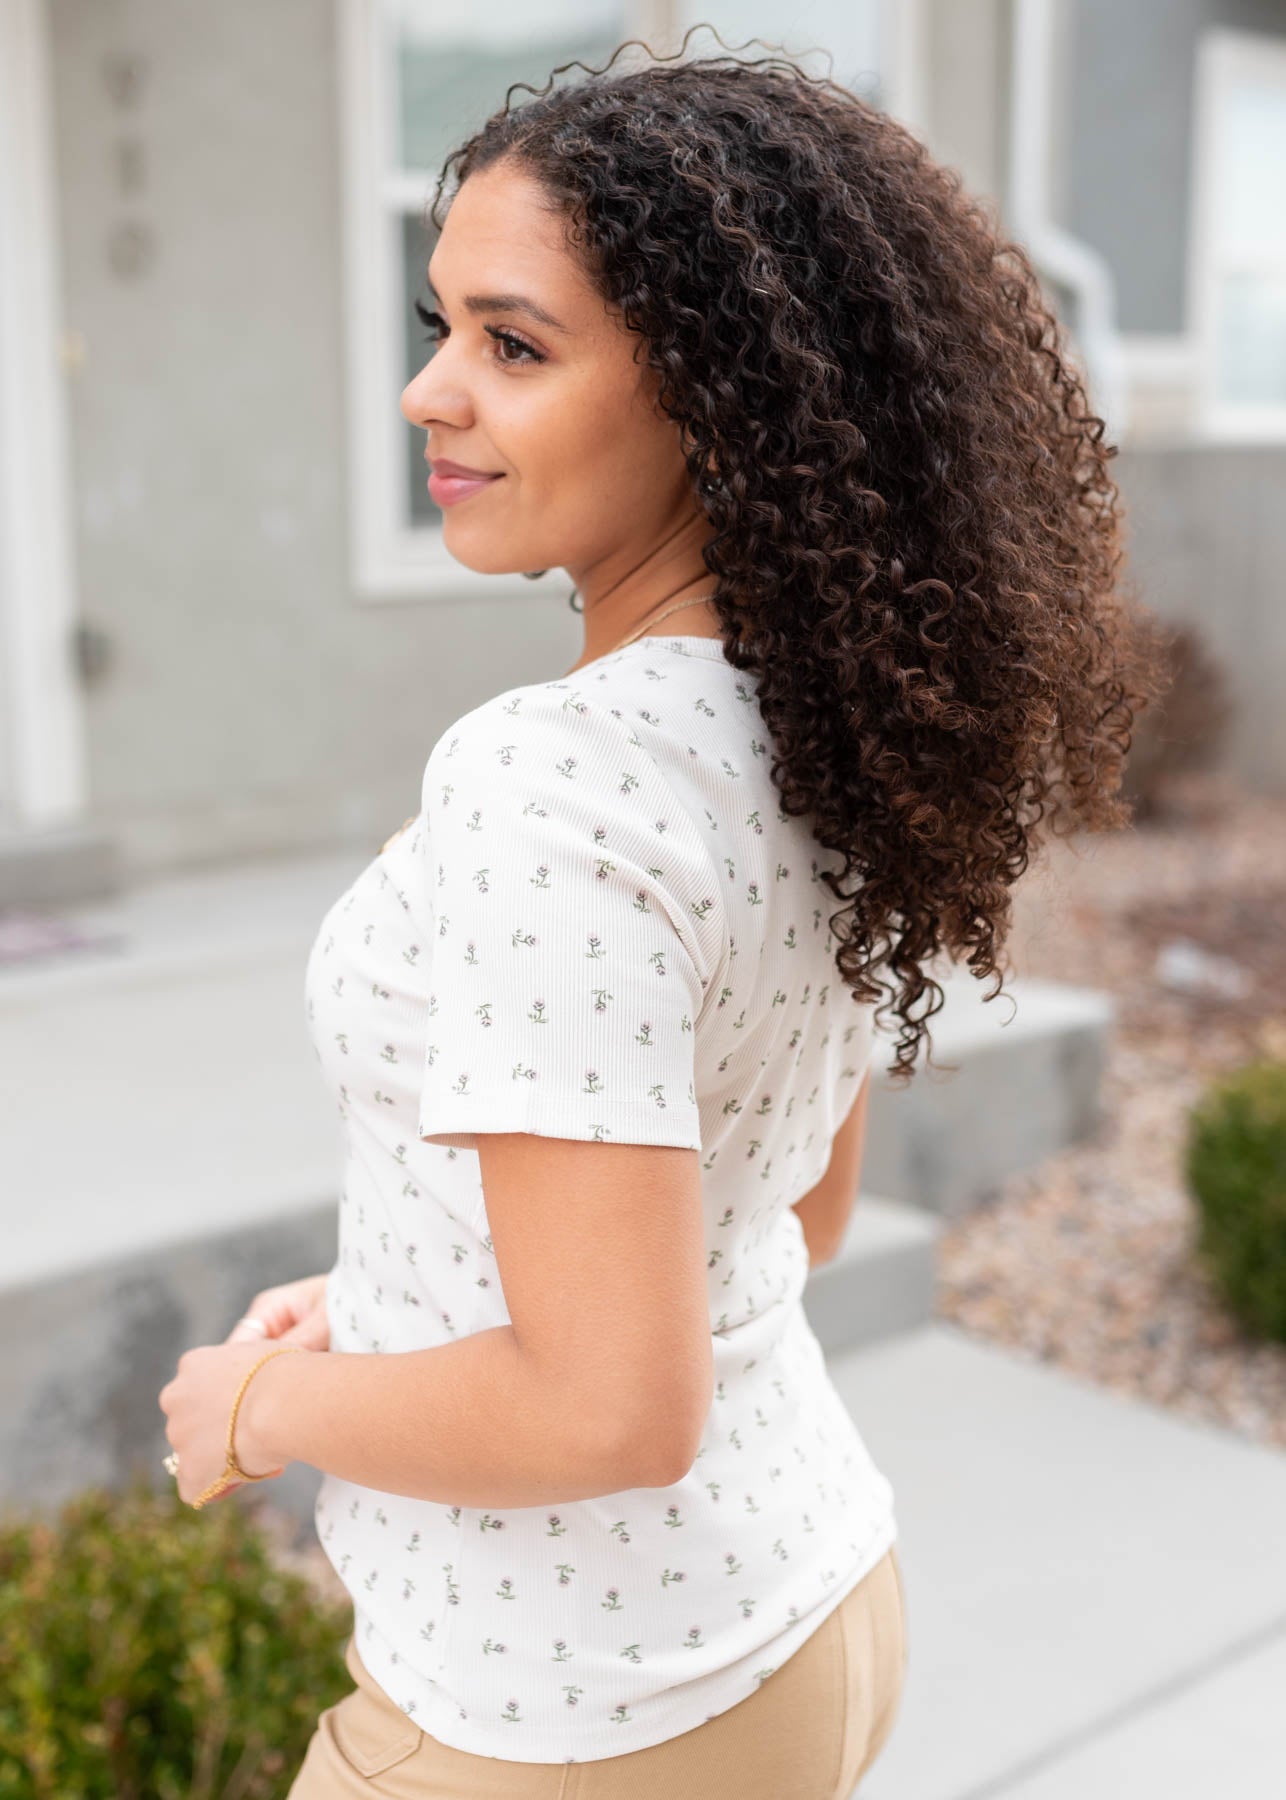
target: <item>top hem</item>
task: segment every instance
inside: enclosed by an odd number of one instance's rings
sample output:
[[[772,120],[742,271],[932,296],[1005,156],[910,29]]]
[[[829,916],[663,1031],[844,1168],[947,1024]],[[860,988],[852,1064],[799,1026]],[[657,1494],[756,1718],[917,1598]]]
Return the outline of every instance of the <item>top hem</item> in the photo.
[[[559,1765],[607,1760],[667,1742],[699,1727],[757,1692],[761,1684],[757,1667],[749,1681],[730,1694],[714,1696],[709,1690],[676,1701],[664,1724],[641,1727],[629,1736],[625,1727],[577,1741],[579,1755],[563,1754],[567,1738],[557,1741],[550,1734],[524,1735],[522,1756],[511,1754],[503,1736],[458,1715],[460,1709],[428,1689],[412,1716],[426,1733],[444,1745],[466,1753],[505,1762]],[[823,1603],[778,1640],[778,1669],[802,1646],[898,1541],[897,1522],[891,1514],[870,1541],[847,1581],[827,1595]],[[380,1687],[393,1664],[377,1631],[371,1635],[371,1655],[362,1648],[359,1617],[354,1629],[360,1658]]]

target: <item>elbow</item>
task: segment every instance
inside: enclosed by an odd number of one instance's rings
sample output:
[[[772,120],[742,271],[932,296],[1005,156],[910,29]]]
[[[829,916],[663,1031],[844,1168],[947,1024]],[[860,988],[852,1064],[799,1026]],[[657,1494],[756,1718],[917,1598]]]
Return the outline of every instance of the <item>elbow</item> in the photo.
[[[579,1409],[583,1443],[588,1441],[590,1458],[604,1474],[608,1484],[601,1491],[621,1491],[633,1487],[669,1487],[685,1478],[699,1457],[713,1401],[715,1385],[713,1343],[708,1334],[692,1355],[673,1359],[668,1381],[632,1382],[633,1402],[624,1400],[619,1383],[610,1396],[599,1392],[595,1404]]]
[[[700,1446],[687,1443],[663,1457],[654,1450],[646,1460],[640,1455],[635,1466],[642,1469],[642,1474],[636,1477],[633,1485],[662,1488],[673,1486],[683,1480],[691,1471],[700,1452]]]
[[[643,1459],[652,1472],[642,1485],[668,1487],[680,1482],[690,1473],[700,1453],[713,1396],[713,1366],[711,1361],[710,1378],[703,1397],[695,1402],[688,1396],[673,1399],[666,1413],[666,1429],[653,1429],[650,1435],[650,1447]]]
[[[630,1434],[617,1440],[606,1440],[599,1435],[589,1448],[587,1455],[596,1494],[618,1493],[637,1488],[668,1487],[683,1479],[695,1461],[697,1452],[685,1446],[678,1448],[658,1436]]]
[[[618,1487],[669,1487],[684,1479],[692,1469],[700,1453],[709,1407],[703,1409],[698,1420],[677,1401],[660,1405],[651,1417],[627,1435],[627,1441],[619,1446],[615,1464],[622,1477]]]

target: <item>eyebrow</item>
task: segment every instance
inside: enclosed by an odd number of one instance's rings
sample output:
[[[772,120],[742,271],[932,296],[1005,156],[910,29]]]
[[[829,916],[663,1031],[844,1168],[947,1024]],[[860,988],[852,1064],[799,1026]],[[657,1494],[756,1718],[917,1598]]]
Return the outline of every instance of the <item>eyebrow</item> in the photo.
[[[569,329],[535,301],[521,295],[510,293],[465,295],[463,303],[466,312],[477,315],[492,312],[514,312],[527,315],[538,322],[560,332],[567,332]],[[437,290],[426,272],[426,279],[431,290],[436,296]]]

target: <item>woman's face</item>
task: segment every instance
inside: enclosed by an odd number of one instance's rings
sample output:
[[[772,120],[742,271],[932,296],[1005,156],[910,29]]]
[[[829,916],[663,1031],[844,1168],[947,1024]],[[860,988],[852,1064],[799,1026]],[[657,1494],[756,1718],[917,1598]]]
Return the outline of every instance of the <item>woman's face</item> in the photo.
[[[426,458],[443,458],[498,476],[457,499],[441,494],[445,546],[462,565],[485,574],[565,567],[582,591],[626,579],[653,547],[698,511],[682,456],[679,427],[655,407],[656,378],[647,366],[640,335],[626,331],[565,245],[562,216],[548,210],[535,180],[504,160],[466,178],[452,201],[428,266],[431,306],[446,321],[427,363],[402,392],[401,409],[407,420],[427,430]]]

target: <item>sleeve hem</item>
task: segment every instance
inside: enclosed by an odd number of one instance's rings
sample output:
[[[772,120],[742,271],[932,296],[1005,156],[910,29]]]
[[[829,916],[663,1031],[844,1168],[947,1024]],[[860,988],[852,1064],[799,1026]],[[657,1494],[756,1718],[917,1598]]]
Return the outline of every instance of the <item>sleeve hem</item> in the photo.
[[[627,1104],[607,1105],[587,1119],[572,1116],[565,1101],[539,1102],[499,1091],[471,1093],[466,1099],[452,1095],[451,1104],[422,1109],[416,1126],[420,1141],[458,1148],[476,1148],[475,1134],[515,1132],[580,1141],[627,1142],[636,1144],[703,1149],[698,1106],[688,1101],[663,1107]],[[424,1130],[431,1118],[435,1129]]]

